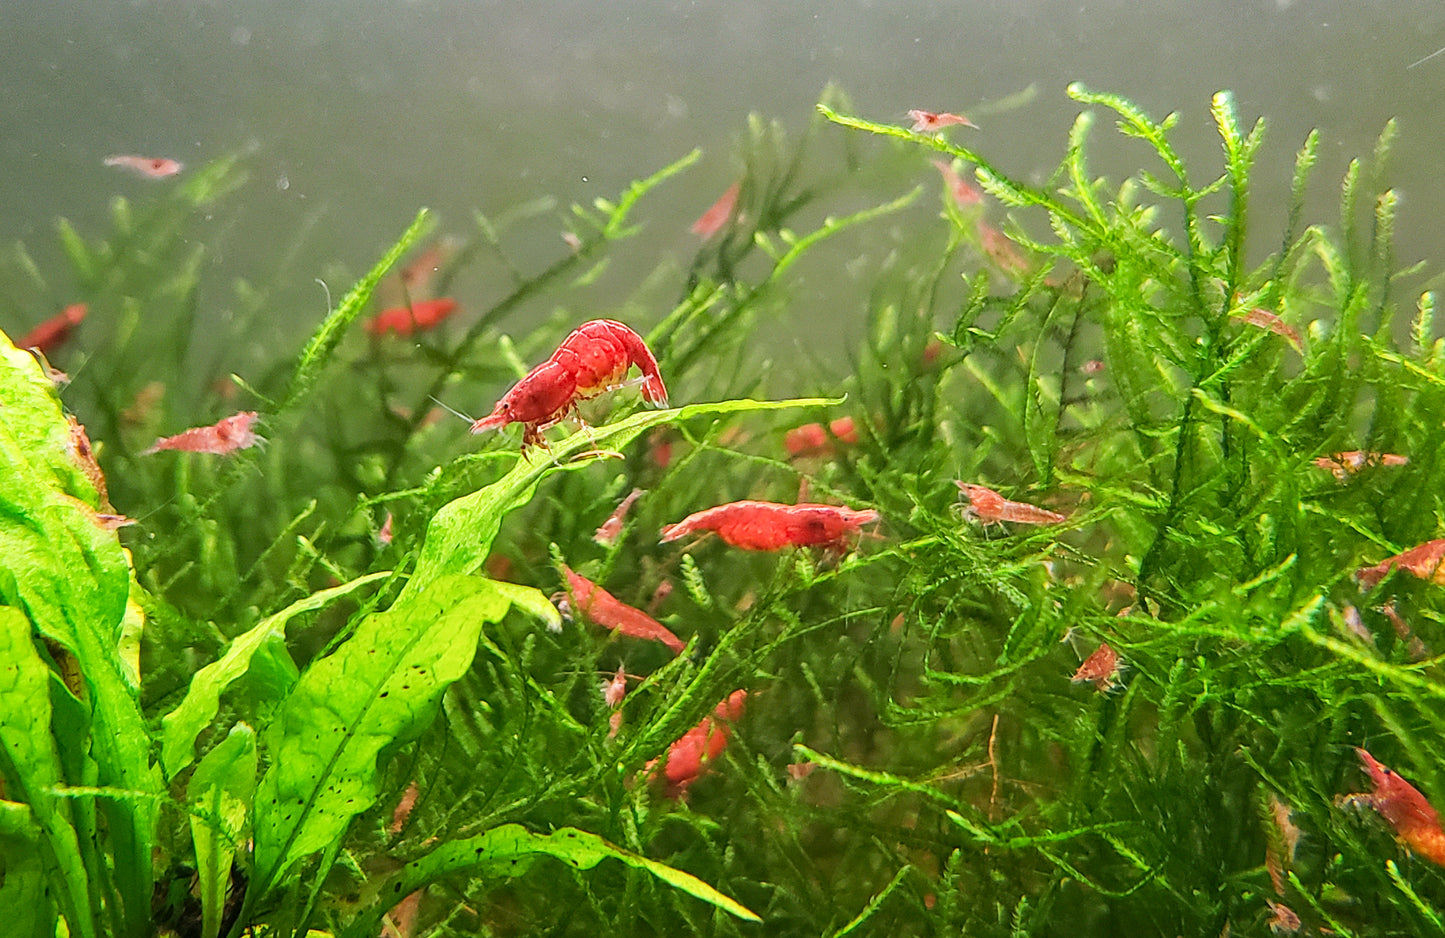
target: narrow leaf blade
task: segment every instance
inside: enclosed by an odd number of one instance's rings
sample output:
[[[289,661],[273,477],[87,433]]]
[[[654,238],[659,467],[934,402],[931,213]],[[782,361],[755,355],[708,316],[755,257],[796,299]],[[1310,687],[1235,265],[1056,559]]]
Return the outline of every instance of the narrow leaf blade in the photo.
[[[246,673],[255,655],[269,642],[284,641],[284,626],[295,616],[322,608],[363,586],[390,575],[385,571],[358,578],[342,585],[313,593],[263,620],[251,629],[235,638],[223,656],[201,669],[192,679],[182,703],[163,718],[162,761],[168,778],[172,778],[193,761],[195,743],[200,733],[213,722],[218,710],[220,697],[232,683]]]
[[[580,870],[590,869],[606,859],[615,859],[631,867],[645,871],[668,885],[745,921],[761,923],[762,919],[754,912],[690,874],[622,849],[591,833],[573,828],[562,828],[548,835],[535,834],[516,824],[508,824],[493,829],[479,836],[446,844],[426,856],[407,865],[382,891],[384,897],[401,897],[448,874],[472,871],[505,875],[522,861],[539,855],[552,856]]]
[[[203,757],[191,779],[188,789],[188,799],[193,813],[190,821],[203,918],[202,938],[218,938],[223,910],[231,880],[232,862],[242,838],[242,832],[255,789],[257,760],[255,731],[242,722],[234,726],[227,737]]]

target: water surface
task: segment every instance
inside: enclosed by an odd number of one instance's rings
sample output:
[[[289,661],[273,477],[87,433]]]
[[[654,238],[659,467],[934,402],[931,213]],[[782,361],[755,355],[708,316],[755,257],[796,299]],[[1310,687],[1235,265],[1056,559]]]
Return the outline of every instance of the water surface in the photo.
[[[735,148],[750,111],[801,129],[826,82],[838,82],[865,117],[902,122],[911,107],[989,114],[967,140],[1009,172],[1040,180],[1059,158],[1077,106],[1063,92],[1071,80],[1127,95],[1155,116],[1181,110],[1180,147],[1188,157],[1213,160],[1219,148],[1207,113],[1211,93],[1232,88],[1244,119],[1265,115],[1272,129],[1259,180],[1260,219],[1277,218],[1294,150],[1311,127],[1322,131],[1321,163],[1312,194],[1327,219],[1346,160],[1367,153],[1385,120],[1398,117],[1401,134],[1393,178],[1402,197],[1401,258],[1439,257],[1445,192],[1434,177],[1445,129],[1445,55],[1407,67],[1445,44],[1445,6],[1420,0],[1365,4],[1340,0],[1198,0],[1148,3],[1021,0],[957,3],[915,0],[686,3],[577,0],[527,2],[331,0],[91,3],[11,3],[0,39],[0,153],[9,175],[0,192],[0,239],[23,238],[45,262],[59,263],[51,232],[59,214],[91,234],[104,231],[107,201],[118,192],[143,203],[166,184],[133,179],[100,165],[114,151],[171,156],[193,165],[246,148],[251,179],[196,236],[207,243],[209,291],[219,305],[234,277],[286,279],[275,315],[302,335],[325,309],[312,277],[364,270],[422,204],[440,211],[443,231],[468,232],[472,208],[493,213],[544,195],[566,204],[607,196],[697,146],[705,150],[701,164],[645,205],[646,231],[598,294],[605,302],[670,253],[683,265],[695,245],[685,228],[741,171]],[[789,312],[798,331],[839,315],[836,277],[804,268],[818,288],[816,304],[804,290]],[[523,270],[541,266],[564,250],[556,223],[520,231],[512,247]],[[1097,169],[1118,176],[1148,157],[1138,147],[1114,142],[1103,125]],[[480,275],[457,285],[479,307],[500,289]],[[1037,93],[1027,106],[990,114],[990,105],[1032,86]],[[934,182],[922,160],[918,182]]]

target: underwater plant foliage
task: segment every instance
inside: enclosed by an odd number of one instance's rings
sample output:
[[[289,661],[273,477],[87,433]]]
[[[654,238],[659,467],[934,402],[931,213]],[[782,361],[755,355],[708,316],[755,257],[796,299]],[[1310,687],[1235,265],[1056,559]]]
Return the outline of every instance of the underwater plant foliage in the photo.
[[[1177,114],[1156,121],[1122,98],[1073,86],[1081,110],[1055,173],[1037,186],[1010,176],[953,130],[929,134],[862,119],[832,90],[802,135],[754,118],[742,138],[736,204],[685,267],[664,261],[623,306],[600,312],[587,300],[646,215],[648,196],[698,163],[693,152],[618,195],[560,216],[568,239],[551,265],[526,273],[506,253],[510,233],[558,223],[550,202],[463,221],[427,287],[438,298],[468,264],[500,272],[493,299],[406,338],[359,328],[446,222],[425,211],[317,325],[301,349],[226,381],[225,359],[193,348],[201,304],[225,304],[237,337],[264,314],[269,291],[238,282],[229,301],[210,296],[187,226],[236,188],[242,160],[214,163],[147,208],[117,202],[106,238],[58,227],[69,271],[43,272],[19,244],[0,262],[4,296],[75,294],[91,314],[53,361],[74,378],[59,388],[31,354],[0,341],[0,689],[0,899],[11,934],[32,936],[438,936],[535,934],[1410,935],[1445,931],[1445,874],[1433,845],[1445,796],[1440,557],[1419,551],[1440,533],[1445,356],[1433,330],[1434,294],[1406,295],[1419,269],[1398,270],[1390,245],[1397,199],[1385,183],[1393,125],[1342,180],[1337,225],[1304,223],[1318,136],[1299,147],[1284,230],[1256,230],[1249,197],[1265,123],[1243,124],[1228,93],[1211,102],[1222,162],[1188,167],[1170,142]],[[432,400],[495,400],[580,322],[605,316],[635,327],[655,354],[675,407],[645,411],[629,387],[580,404],[589,426],[547,430],[547,446],[519,450],[515,429],[478,437],[433,414]],[[862,251],[864,333],[847,360],[776,368],[753,336],[805,296],[825,245]],[[661,529],[701,510],[743,500],[875,510],[880,520],[774,552],[737,550],[727,532],[660,542]],[[144,452],[155,437],[253,409],[266,443],[223,454]],[[682,650],[591,618],[563,570],[656,619]],[[1140,170],[1118,182],[1089,173],[1089,142],[1104,114],[1140,149]],[[512,318],[550,310],[526,335],[502,332]]]

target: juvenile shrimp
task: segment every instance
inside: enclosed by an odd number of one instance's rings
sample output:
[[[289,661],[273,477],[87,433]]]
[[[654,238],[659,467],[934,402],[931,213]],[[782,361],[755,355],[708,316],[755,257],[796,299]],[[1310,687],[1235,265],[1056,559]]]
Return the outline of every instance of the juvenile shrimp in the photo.
[[[613,677],[602,684],[602,692],[606,706],[610,709],[615,709],[619,707],[625,695],[627,686],[627,675],[623,666],[619,665]]]
[[[690,227],[690,232],[705,241],[722,229],[733,215],[740,192],[741,182],[732,185]]]
[[[1293,822],[1293,812],[1278,796],[1271,793],[1270,800],[1271,815],[1279,832],[1287,861],[1293,863],[1303,831]]]
[[[984,486],[956,481],[956,485],[969,499],[970,505],[966,512],[986,524],[1006,521],[1027,524],[1055,524],[1067,520],[1065,515],[1025,503],[1008,500],[996,492]]]
[[[857,510],[836,506],[806,503],[789,505],[760,501],[738,501],[693,513],[677,523],[663,528],[661,542],[669,542],[698,531],[713,531],[727,544],[744,550],[775,551],[790,546],[801,547],[816,546],[841,553],[847,549],[861,526],[878,521],[879,515],[875,510]]]
[[[963,179],[950,162],[937,159],[931,161],[932,165],[940,171],[945,185],[956,205],[961,209],[976,205],[982,200],[982,193],[979,189]]]
[[[1410,657],[1412,661],[1418,661],[1429,656],[1429,652],[1422,640],[1418,637],[1397,610],[1393,601],[1389,601],[1377,609],[1389,619],[1399,640],[1405,643]]]
[[[790,455],[796,457],[828,454],[831,450],[831,439],[835,438],[840,442],[848,444],[856,444],[859,438],[853,417],[843,417],[831,421],[826,430],[822,423],[808,423],[787,431],[784,438],[784,445]]]
[[[409,817],[415,806],[420,794],[418,783],[413,779],[408,785],[393,812],[392,821],[387,830],[389,836],[395,837],[403,830]]]
[[[123,409],[120,414],[121,423],[128,427],[139,427],[149,422],[157,407],[164,398],[166,391],[165,385],[158,381],[150,381],[138,391],[130,404]],[[227,382],[227,386],[234,386]]]
[[[645,613],[620,601],[601,587],[564,566],[563,570],[567,583],[567,595],[575,605],[575,610],[596,624],[616,631],[623,635],[660,642],[674,653],[682,651],[686,644],[663,625]]]
[[[1099,691],[1107,692],[1120,685],[1117,680],[1120,670],[1117,652],[1107,643],[1101,643],[1099,647],[1083,662],[1071,678],[1073,684],[1093,683]]]
[[[951,125],[962,125],[975,129],[979,128],[965,116],[951,113],[937,113],[919,109],[908,110],[908,117],[915,122],[911,128],[914,133],[935,132]]]
[[[623,666],[619,665],[614,676],[602,684],[601,688],[605,704],[612,711],[609,715],[609,738],[615,738],[620,729],[622,718],[621,703],[626,693],[627,685],[627,675]]]
[[[37,325],[15,343],[18,348],[35,348],[45,354],[51,353],[68,339],[73,332],[86,317],[88,310],[87,303],[76,303],[68,306],[61,312]]]
[[[604,546],[612,546],[621,535],[627,514],[633,505],[644,493],[641,488],[634,488],[631,492],[618,506],[609,517],[596,531],[593,537],[594,541]]]
[[[84,427],[74,416],[67,415],[68,429],[68,439],[65,447],[72,460],[95,489],[99,498],[99,504],[105,513],[114,514],[114,509],[109,500],[107,487],[103,472],[97,462],[92,444]]]
[[[173,436],[161,438],[139,455],[147,455],[164,450],[175,450],[223,455],[264,442],[252,429],[259,416],[257,412],[243,412],[221,419],[214,425],[192,428]]]
[[[1298,331],[1288,324],[1277,314],[1269,310],[1256,307],[1243,312],[1233,313],[1232,317],[1255,327],[1272,332],[1285,338],[1298,353],[1303,351],[1302,341]]]
[[[1000,230],[980,218],[976,226],[980,241],[981,247],[990,260],[1006,274],[1027,274],[1030,270],[1031,264],[1022,254],[1014,242]]]
[[[1285,904],[1266,899],[1265,902],[1271,913],[1269,924],[1272,934],[1292,934],[1298,932],[1302,926],[1301,920],[1296,912]]]
[[[369,319],[364,327],[373,335],[381,337],[392,331],[401,336],[408,336],[419,330],[430,330],[438,325],[456,310],[458,303],[452,298],[439,298],[412,302],[408,305],[386,309]]]
[[[594,320],[584,324],[567,336],[548,360],[535,367],[504,395],[490,414],[473,422],[470,430],[474,434],[516,423],[524,424],[523,447],[544,442],[541,433],[572,412],[579,401],[595,396],[618,385],[631,366],[636,365],[642,373],[641,393],[644,399],[653,405],[666,406],[667,393],[654,356],[638,334],[624,324],[611,320]]]
[[[656,759],[648,762],[643,771],[645,776],[662,781],[669,797],[678,798],[686,794],[687,788],[706,772],[712,763],[720,757],[728,742],[733,724],[742,717],[748,691],[739,689],[717,705],[712,714],[702,719],[698,725],[672,743],[662,760],[661,773]]]
[[[456,239],[445,237],[435,241],[402,269],[399,276],[402,284],[406,290],[414,294],[427,292],[435,275],[441,268],[457,251],[459,243]]]
[[[1312,463],[1317,467],[1328,470],[1334,475],[1337,481],[1344,481],[1348,476],[1361,471],[1368,467],[1381,466],[1401,466],[1409,463],[1408,457],[1396,454],[1361,451],[1356,450],[1335,453],[1315,458]]]
[[[161,179],[179,174],[184,167],[182,163],[173,159],[162,157],[148,157],[136,155],[110,155],[103,160],[104,166],[121,168],[150,179]]]

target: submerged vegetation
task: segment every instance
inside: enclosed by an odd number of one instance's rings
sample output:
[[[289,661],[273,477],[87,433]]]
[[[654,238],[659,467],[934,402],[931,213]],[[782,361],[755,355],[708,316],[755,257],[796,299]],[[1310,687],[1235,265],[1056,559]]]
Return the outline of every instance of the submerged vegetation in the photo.
[[[1304,224],[1316,135],[1298,150],[1284,230],[1254,230],[1249,195],[1265,129],[1243,126],[1227,93],[1212,102],[1223,166],[1186,166],[1169,141],[1175,115],[1157,122],[1120,98],[1070,87],[1082,108],[1057,171],[1038,186],[1013,177],[952,137],[862,121],[833,99],[801,140],[758,120],[748,128],[736,201],[684,271],[665,266],[621,309],[591,308],[586,292],[637,226],[650,193],[696,163],[696,153],[566,219],[567,246],[547,269],[519,272],[504,251],[511,225],[537,224],[546,206],[476,223],[405,289],[442,298],[463,265],[491,263],[512,279],[489,307],[391,318],[364,334],[398,263],[424,247],[436,222],[426,212],[327,315],[304,347],[230,380],[225,355],[267,311],[267,291],[239,283],[225,315],[199,310],[202,249],[184,238],[187,225],[240,183],[238,164],[213,164],[144,210],[118,200],[104,239],[59,227],[70,271],[47,273],[16,245],[0,274],[15,333],[44,316],[38,296],[86,301],[90,315],[51,360],[74,378],[57,389],[33,357],[4,343],[0,646],[0,902],[12,936],[435,936],[536,934],[1419,935],[1445,932],[1445,837],[1427,801],[1445,805],[1445,687],[1439,550],[1403,553],[1442,532],[1445,354],[1433,331],[1433,295],[1404,296],[1391,248],[1396,199],[1384,181],[1392,130],[1344,175],[1338,224]],[[752,337],[760,321],[786,315],[802,258],[839,234],[863,238],[924,198],[919,191],[835,218],[863,164],[878,178],[925,178],[942,210],[878,263],[858,309],[867,333],[847,365],[781,381]],[[430,400],[494,401],[577,325],[600,316],[628,322],[655,352],[675,408],[642,410],[633,388],[582,405],[588,426],[519,453],[515,431],[471,438]],[[660,542],[659,531],[697,511],[742,500],[846,506],[878,521],[817,547],[743,552],[713,537]],[[225,454],[145,452],[156,438],[250,410],[266,443]],[[1100,113],[1136,142],[1142,169],[1120,182],[1092,176],[1085,157]],[[557,311],[542,329],[511,336],[507,319],[544,302]],[[598,589],[656,621],[608,622]],[[200,319],[235,342],[193,347]],[[85,424],[102,479],[65,414]]]

